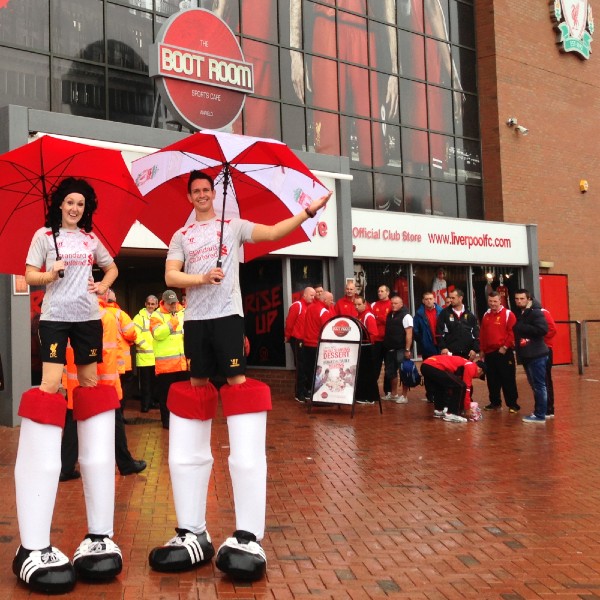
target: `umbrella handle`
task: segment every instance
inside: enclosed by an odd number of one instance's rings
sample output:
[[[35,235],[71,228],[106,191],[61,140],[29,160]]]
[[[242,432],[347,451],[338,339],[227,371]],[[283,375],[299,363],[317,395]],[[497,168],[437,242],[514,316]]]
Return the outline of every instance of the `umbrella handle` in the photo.
[[[56,239],[59,234],[59,232],[58,231],[54,232],[53,230],[53,237],[56,253],[57,260],[61,260],[60,255],[58,249],[57,241]],[[59,269],[58,274],[59,278],[64,278],[64,269]]]

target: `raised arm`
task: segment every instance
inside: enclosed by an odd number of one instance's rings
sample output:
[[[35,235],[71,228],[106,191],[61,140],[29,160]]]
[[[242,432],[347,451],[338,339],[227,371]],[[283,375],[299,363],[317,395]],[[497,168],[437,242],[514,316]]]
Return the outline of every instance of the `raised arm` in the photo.
[[[252,237],[253,242],[273,241],[281,239],[298,227],[310,217],[305,211],[301,212],[272,226],[258,224],[253,228]],[[325,206],[332,194],[330,191],[329,193],[317,199],[312,201],[307,210],[313,215],[324,206]]]

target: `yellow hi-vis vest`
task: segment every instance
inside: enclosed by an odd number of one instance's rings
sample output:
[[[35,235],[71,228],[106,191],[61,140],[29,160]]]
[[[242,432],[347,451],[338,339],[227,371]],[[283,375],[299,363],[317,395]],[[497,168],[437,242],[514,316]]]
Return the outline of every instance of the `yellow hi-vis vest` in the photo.
[[[153,312],[150,321],[150,330],[152,334],[155,360],[155,371],[157,375],[164,373],[170,373],[188,370],[187,362],[184,352],[183,332],[184,310],[181,304],[177,303],[177,309],[174,315],[165,311],[162,300],[158,309]],[[175,318],[177,322],[175,327],[173,324]]]
[[[150,325],[151,315],[146,308],[142,308],[133,318],[136,334],[135,345],[136,343],[136,366],[140,367],[155,366],[155,361],[152,334],[150,330]]]

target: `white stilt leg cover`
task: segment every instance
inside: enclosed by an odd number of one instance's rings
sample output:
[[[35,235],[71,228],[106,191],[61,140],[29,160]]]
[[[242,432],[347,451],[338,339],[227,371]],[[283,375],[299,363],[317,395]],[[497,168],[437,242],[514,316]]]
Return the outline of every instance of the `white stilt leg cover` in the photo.
[[[229,468],[233,487],[236,519],[236,530],[242,530],[252,532],[259,542],[264,536],[266,513],[266,478],[267,474],[266,453],[266,434],[267,412],[258,412],[236,415],[227,417],[230,447]]]
[[[113,409],[77,422],[79,446],[79,463],[82,475],[88,523],[88,532],[112,537],[113,533],[115,490],[115,445],[114,441],[115,421],[115,413]]]
[[[57,492],[61,463],[61,449],[62,427],[35,422],[27,418],[22,419],[15,469],[15,477],[17,512],[22,547],[32,550],[40,550],[50,546],[50,530]]]
[[[179,528],[198,534],[206,531],[206,509],[208,488],[213,462],[210,441],[212,420],[204,420],[182,418],[171,412],[169,434],[169,463],[176,514]]]

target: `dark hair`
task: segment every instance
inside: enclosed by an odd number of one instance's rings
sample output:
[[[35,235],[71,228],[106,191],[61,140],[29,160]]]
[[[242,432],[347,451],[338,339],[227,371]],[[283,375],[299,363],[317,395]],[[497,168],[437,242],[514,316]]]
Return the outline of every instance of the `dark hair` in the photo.
[[[488,297],[498,297],[501,295],[496,291],[492,291],[488,293]]]
[[[456,289],[449,291],[448,295],[451,293],[455,292],[456,293],[458,297],[460,297],[464,298],[464,291],[458,288],[454,288]]]
[[[72,193],[78,193],[84,196],[85,202],[83,214],[77,225],[89,233],[92,229],[92,216],[97,207],[97,201],[96,194],[92,186],[86,180],[69,177],[63,179],[56,185],[52,189],[50,193],[48,209],[45,222],[45,226],[50,228],[55,232],[60,229],[62,222],[62,217],[61,204],[68,195]]]
[[[524,288],[520,288],[515,291],[514,294],[525,294],[527,298],[527,299],[531,299],[531,295],[529,291],[528,290]]]
[[[190,172],[188,183],[188,193],[191,194],[191,187],[194,180],[202,179],[208,181],[212,190],[214,190],[214,181],[212,177],[206,173],[202,171],[196,170]]]

